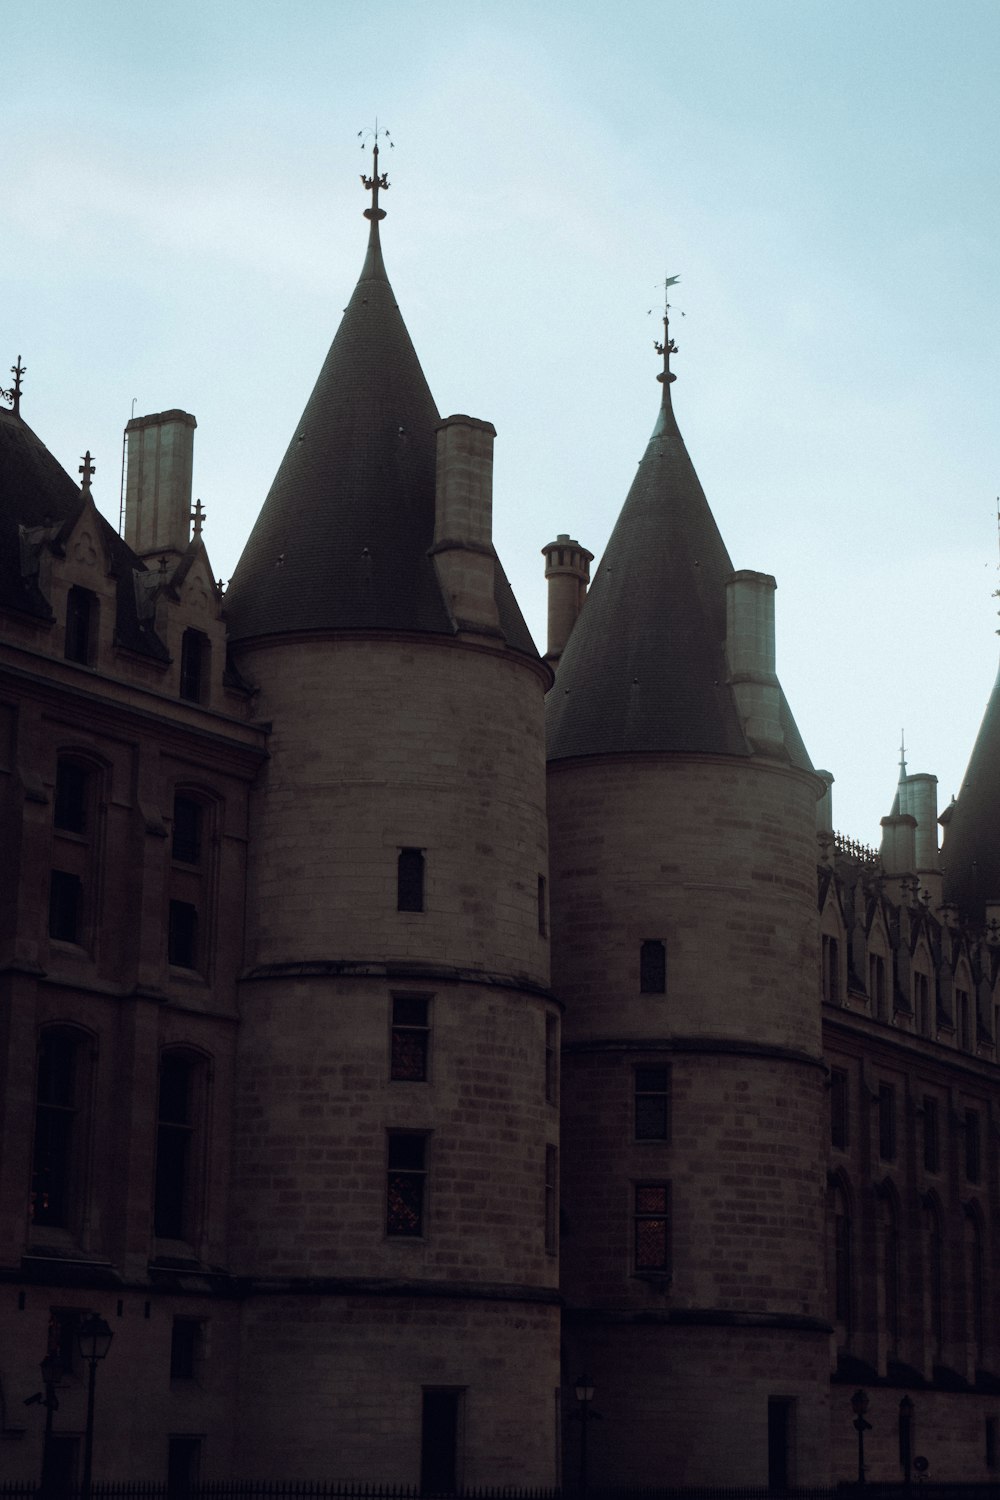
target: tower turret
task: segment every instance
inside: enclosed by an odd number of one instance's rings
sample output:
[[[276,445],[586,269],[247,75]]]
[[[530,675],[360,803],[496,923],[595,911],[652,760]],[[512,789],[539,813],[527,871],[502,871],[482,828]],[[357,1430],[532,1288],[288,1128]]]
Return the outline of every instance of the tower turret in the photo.
[[[491,425],[463,416],[441,424],[381,260],[378,193],[388,187],[375,147],[369,248],[361,277],[238,567],[226,601],[239,672],[259,690],[259,714],[271,723],[271,758],[256,793],[239,1060],[241,1099],[234,1185],[235,1258],[251,1289],[244,1325],[243,1450],[249,1472],[277,1464],[283,1477],[332,1473],[449,1489],[457,1485],[554,1483],[552,1391],[558,1380],[557,1268],[554,1221],[557,1114],[550,1066],[558,1034],[540,899],[547,871],[542,698],[550,674],[537,656],[492,546]],[[267,1331],[278,1308],[286,1330],[277,1349]],[[261,1383],[284,1399],[258,1400]]]
[[[557,671],[548,706],[553,983],[566,1008],[564,1028],[564,1317],[568,1372],[590,1371],[605,1420],[593,1462],[595,1481],[641,1482],[654,1472],[677,1484],[764,1483],[794,1470],[799,1483],[825,1477],[823,1389],[828,1360],[821,1203],[823,1070],[817,1005],[816,804],[826,784],[814,774],[774,671],[773,578],[734,570],[675,421],[670,395],[672,342],[665,318],[661,404],[654,431]],[[636,1369],[642,1369],[643,1401],[633,1399]]]

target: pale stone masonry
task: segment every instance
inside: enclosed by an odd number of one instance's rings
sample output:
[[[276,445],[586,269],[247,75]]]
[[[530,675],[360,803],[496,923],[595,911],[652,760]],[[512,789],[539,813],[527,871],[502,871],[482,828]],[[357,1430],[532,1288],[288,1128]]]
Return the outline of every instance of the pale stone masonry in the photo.
[[[588,1476],[595,1485],[823,1485],[857,1476],[851,1392],[869,1393],[868,1479],[899,1480],[919,1452],[936,1480],[992,1478],[1000,1459],[998,1050],[1000,941],[1000,688],[990,702],[959,801],[937,818],[935,778],[902,770],[875,850],[835,834],[831,772],[814,770],[779,681],[774,578],[733,567],[673,415],[669,329],[653,433],[592,582],[593,554],[567,531],[542,547],[549,592],[548,651],[539,658],[492,544],[494,427],[466,414],[440,420],[381,259],[378,157],[361,277],[225,594],[214,580],[192,491],[195,418],[177,407],[130,421],[124,539],[70,478],[27,424],[30,390],[0,416],[0,1476],[67,1491],[81,1474],[87,1383],[75,1335],[97,1313],[114,1335],[99,1375],[94,1476],[108,1481],[347,1480],[449,1493],[466,1487],[574,1487],[579,1479],[578,1377],[594,1385]],[[45,1451],[39,1364],[56,1359],[51,1443]]]

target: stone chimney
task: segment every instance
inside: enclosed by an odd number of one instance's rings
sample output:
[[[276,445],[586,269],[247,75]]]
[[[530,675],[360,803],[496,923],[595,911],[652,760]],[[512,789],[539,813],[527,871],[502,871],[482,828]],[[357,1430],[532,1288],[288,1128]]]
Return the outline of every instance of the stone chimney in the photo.
[[[489,423],[463,415],[453,415],[441,422],[437,430],[435,530],[431,551],[449,612],[457,629],[493,635],[501,633],[494,592],[495,555],[492,543],[492,477],[495,428]]]
[[[916,837],[917,821],[910,813],[900,813],[881,818],[882,837],[880,853],[884,874],[888,877],[914,876],[916,869]]]
[[[742,569],[730,576],[726,585],[727,618],[726,649],[729,677],[743,729],[754,749],[766,754],[780,754],[784,748],[784,736],[780,718],[780,691],[775,672],[775,634],[774,597],[776,582],[773,576]]]
[[[548,624],[546,660],[555,665],[562,654],[583,605],[590,579],[589,567],[594,555],[566,534],[558,534],[555,541],[542,548],[545,559],[545,577],[548,583]]]
[[[144,557],[156,553],[183,553],[189,544],[195,416],[177,409],[132,419],[127,425],[128,450],[125,523],[125,540],[134,552]]]

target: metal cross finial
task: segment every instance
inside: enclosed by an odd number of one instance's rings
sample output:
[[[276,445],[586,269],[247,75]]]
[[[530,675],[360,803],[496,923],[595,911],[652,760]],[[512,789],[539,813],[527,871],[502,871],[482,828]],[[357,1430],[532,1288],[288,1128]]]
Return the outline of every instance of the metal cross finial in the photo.
[[[96,467],[93,461],[89,448],[84,456],[78,471],[83,476],[81,487],[83,494],[89,495],[91,491],[91,479],[95,471]]]
[[[654,346],[657,353],[663,357],[664,365],[662,373],[657,376],[658,380],[666,384],[672,383],[676,379],[676,375],[670,371],[669,363],[670,355],[677,352],[676,344],[669,334],[669,288],[679,281],[680,276],[667,276],[664,282],[664,313],[663,317],[664,337],[663,342],[655,341]]]
[[[388,130],[384,127],[380,128],[376,117],[374,132],[359,131],[358,135],[362,138],[362,150],[365,145],[364,137],[369,134],[374,135],[373,156],[373,173],[371,177],[361,174],[361,180],[366,191],[372,192],[372,205],[363,212],[367,219],[379,221],[386,216],[385,211],[379,208],[378,195],[380,190],[389,190],[390,184],[386,173],[379,173],[378,168],[379,148],[378,141],[381,134],[389,143],[390,149],[394,149]]]
[[[205,517],[205,510],[199,497],[190,515],[190,518],[193,524],[193,537],[196,539],[201,537],[203,524]]]
[[[26,373],[26,369],[21,362],[21,356],[17,355],[17,364],[10,369],[15,378],[13,387],[8,390],[0,390],[0,397],[10,402],[15,416],[19,416],[19,409],[22,377]]]

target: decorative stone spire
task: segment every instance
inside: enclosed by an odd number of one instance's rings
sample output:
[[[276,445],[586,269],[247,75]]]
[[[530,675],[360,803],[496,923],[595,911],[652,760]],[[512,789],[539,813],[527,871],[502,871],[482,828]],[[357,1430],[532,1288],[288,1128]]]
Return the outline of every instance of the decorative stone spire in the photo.
[[[84,496],[91,496],[91,480],[96,470],[89,448],[83,457],[78,472],[82,475],[81,490]]]
[[[662,342],[656,341],[654,346],[658,354],[663,357],[663,370],[656,378],[664,385],[665,394],[670,383],[676,380],[676,374],[671,372],[669,362],[671,353],[677,353],[677,345],[669,333],[669,288],[678,283],[680,279],[679,275],[666,277],[664,283],[664,312],[663,317],[664,337]]]

